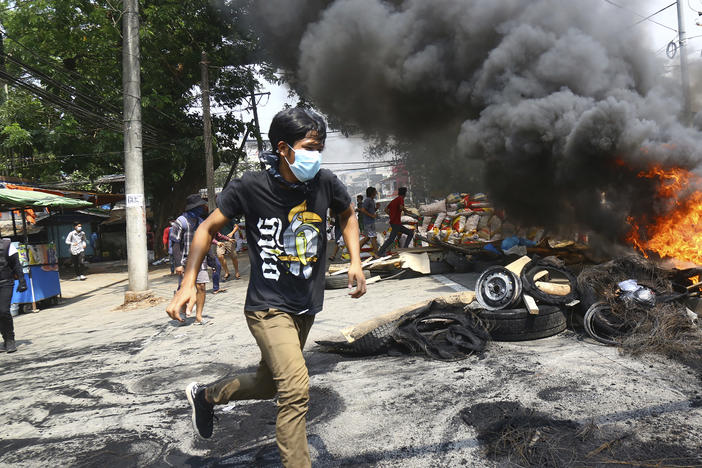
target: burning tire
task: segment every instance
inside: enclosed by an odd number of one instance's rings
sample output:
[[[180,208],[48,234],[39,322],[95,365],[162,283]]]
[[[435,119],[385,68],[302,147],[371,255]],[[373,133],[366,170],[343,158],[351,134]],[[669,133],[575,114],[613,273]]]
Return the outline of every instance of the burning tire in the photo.
[[[566,329],[566,318],[559,306],[541,306],[538,315],[532,315],[525,309],[485,310],[476,313],[487,327],[493,341],[523,341],[544,338],[558,334]]]
[[[341,274],[333,276],[326,276],[325,281],[325,289],[344,289],[348,287],[348,275],[344,274]],[[367,270],[363,270],[364,277],[367,279],[371,276],[370,272]]]

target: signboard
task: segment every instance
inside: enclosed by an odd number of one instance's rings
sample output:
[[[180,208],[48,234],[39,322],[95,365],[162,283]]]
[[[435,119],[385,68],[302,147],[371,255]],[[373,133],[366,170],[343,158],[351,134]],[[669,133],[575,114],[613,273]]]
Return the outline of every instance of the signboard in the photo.
[[[145,206],[144,194],[126,194],[126,208],[135,207],[141,207]]]

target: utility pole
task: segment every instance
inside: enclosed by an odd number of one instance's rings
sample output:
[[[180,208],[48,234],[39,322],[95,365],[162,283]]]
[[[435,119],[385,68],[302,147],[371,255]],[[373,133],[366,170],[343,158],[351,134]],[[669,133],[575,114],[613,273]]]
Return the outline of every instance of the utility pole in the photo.
[[[125,165],[126,220],[129,287],[125,295],[125,302],[137,301],[152,294],[148,289],[148,263],[146,239],[146,213],[144,191],[142,148],[141,98],[140,87],[140,61],[138,0],[124,0],[125,9],[123,17],[123,109]]]
[[[6,72],[6,65],[4,43],[4,38],[2,33],[0,33],[0,55],[0,69],[2,72]],[[3,90],[1,102],[7,101],[9,97],[8,92],[8,83],[3,79],[0,83],[2,83],[2,90]]]
[[[677,9],[679,38],[680,68],[682,87],[683,113],[683,121],[685,124],[689,124],[691,117],[690,88],[688,69],[688,61],[686,44],[686,36],[684,18],[684,8],[682,4],[682,0],[677,0]]]
[[[252,110],[254,119],[255,129],[255,134],[257,141],[259,156],[263,151],[263,143],[258,115],[257,108],[256,98],[255,87],[252,82],[251,88],[251,92]],[[275,148],[272,149],[275,151]]]
[[[215,197],[214,176],[212,147],[211,124],[210,105],[209,82],[207,53],[202,50],[201,67],[201,85],[202,99],[203,121],[204,138],[206,171],[206,178],[208,202],[209,211],[212,212],[216,207]]]

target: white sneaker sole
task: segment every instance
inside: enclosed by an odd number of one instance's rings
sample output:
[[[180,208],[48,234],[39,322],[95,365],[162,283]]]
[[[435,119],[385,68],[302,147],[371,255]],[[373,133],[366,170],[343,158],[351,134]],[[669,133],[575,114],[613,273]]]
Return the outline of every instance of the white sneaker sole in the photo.
[[[193,400],[193,394],[192,390],[197,384],[197,382],[192,382],[188,384],[185,390],[187,399],[192,409],[191,420],[193,428],[198,437],[203,440],[207,440],[201,436],[197,428],[196,419],[196,415],[195,404]]]

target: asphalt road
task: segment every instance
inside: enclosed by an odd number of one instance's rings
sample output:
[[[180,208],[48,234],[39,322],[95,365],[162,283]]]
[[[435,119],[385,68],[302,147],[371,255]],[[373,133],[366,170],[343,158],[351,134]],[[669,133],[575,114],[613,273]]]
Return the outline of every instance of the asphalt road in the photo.
[[[314,466],[390,466],[394,467],[497,466],[520,464],[487,453],[480,423],[472,416],[480,409],[499,420],[505,404],[517,405],[557,419],[584,425],[591,423],[614,440],[626,440],[636,460],[650,459],[650,447],[691,460],[700,456],[702,420],[700,377],[679,364],[657,357],[630,358],[567,331],[553,338],[521,343],[491,343],[484,354],[456,362],[438,362],[415,356],[345,357],[324,352],[314,341],[342,339],[338,330],[394,309],[470,287],[476,275],[449,275],[382,282],[371,286],[367,295],[359,300],[350,299],[344,290],[327,291],[324,311],[317,318],[305,351],[311,375],[311,406],[308,419],[308,432]],[[179,326],[167,320],[164,303],[134,310],[118,310],[126,283],[124,272],[93,274],[85,282],[65,281],[62,305],[16,318],[19,352],[0,355],[0,466],[279,466],[274,437],[275,403],[247,401],[218,408],[214,438],[204,442],[193,435],[183,389],[189,381],[209,382],[254,366],[259,358],[258,349],[248,331],[242,313],[248,274],[243,264],[244,280],[226,282],[227,292],[207,298],[204,326]],[[152,285],[159,296],[169,298],[175,282],[163,269],[152,272]]]

